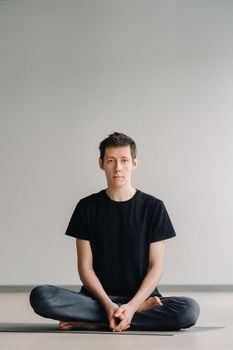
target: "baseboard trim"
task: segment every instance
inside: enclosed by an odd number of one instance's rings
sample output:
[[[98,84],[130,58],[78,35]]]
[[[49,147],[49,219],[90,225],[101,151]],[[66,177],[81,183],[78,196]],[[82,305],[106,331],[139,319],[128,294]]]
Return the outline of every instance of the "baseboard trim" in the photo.
[[[233,285],[200,285],[196,284],[182,285],[167,285],[163,284],[165,285],[159,285],[159,290],[161,293],[166,292],[233,292]],[[35,286],[36,285],[0,285],[0,293],[29,293]],[[76,291],[79,291],[81,287],[80,285],[74,286],[76,285],[58,285],[61,287]]]
[[[188,285],[160,285],[159,287],[159,291],[164,292],[168,292],[172,291],[177,292],[222,292],[233,292],[233,285],[205,285],[192,284]]]

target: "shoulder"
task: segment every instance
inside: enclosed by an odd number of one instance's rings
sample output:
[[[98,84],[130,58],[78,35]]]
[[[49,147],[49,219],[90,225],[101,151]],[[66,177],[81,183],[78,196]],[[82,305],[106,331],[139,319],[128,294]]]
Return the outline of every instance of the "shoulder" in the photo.
[[[94,193],[91,194],[87,196],[80,199],[78,203],[79,206],[83,207],[87,207],[92,206],[96,203],[97,203],[103,198],[103,194],[104,190],[101,190],[101,191]]]
[[[138,198],[141,202],[142,203],[153,206],[155,208],[156,206],[156,208],[163,205],[163,201],[160,199],[152,195],[147,193],[140,190],[139,189],[139,194]]]

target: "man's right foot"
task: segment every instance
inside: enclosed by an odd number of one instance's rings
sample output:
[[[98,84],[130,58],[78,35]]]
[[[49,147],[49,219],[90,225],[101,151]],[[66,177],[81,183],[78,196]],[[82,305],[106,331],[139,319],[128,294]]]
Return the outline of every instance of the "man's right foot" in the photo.
[[[148,310],[153,308],[158,307],[163,305],[159,297],[155,296],[151,297],[150,297],[142,303],[137,311],[139,312]]]
[[[66,331],[74,329],[96,330],[105,329],[107,328],[107,324],[105,323],[87,322],[83,321],[71,322],[67,322],[61,321],[59,324],[59,328],[62,330]]]

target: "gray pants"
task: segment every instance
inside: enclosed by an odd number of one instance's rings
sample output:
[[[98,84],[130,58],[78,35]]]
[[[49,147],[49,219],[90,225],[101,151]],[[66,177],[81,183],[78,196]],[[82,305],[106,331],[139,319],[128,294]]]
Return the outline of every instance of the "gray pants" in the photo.
[[[45,285],[35,287],[31,292],[30,297],[30,302],[32,307],[37,314],[43,317],[63,321],[85,321],[106,323],[106,329],[109,323],[104,309],[100,302],[93,297],[81,292],[76,292],[55,286]],[[163,305],[149,310],[135,313],[131,322],[131,330],[171,331],[173,331],[193,326],[196,322],[198,318],[200,310],[199,306],[196,301],[188,297],[160,297]],[[109,298],[115,303],[119,305],[126,303],[131,299],[129,297],[109,295]]]

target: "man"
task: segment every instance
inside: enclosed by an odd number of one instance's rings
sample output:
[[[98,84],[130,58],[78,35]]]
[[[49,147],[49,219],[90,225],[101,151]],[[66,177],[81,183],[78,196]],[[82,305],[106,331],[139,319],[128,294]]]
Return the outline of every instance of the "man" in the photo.
[[[129,328],[139,330],[171,331],[189,327],[195,324],[199,315],[199,307],[195,300],[187,297],[162,297],[157,288],[163,269],[165,245],[165,240],[171,238],[176,235],[168,214],[162,201],[132,186],[131,181],[132,171],[137,167],[136,144],[131,138],[124,134],[115,132],[101,142],[99,147],[100,153],[99,164],[101,169],[105,172],[107,183],[107,188],[84,198],[79,201],[70,220],[66,234],[76,238],[78,266],[79,275],[83,285],[80,292],[75,292],[53,286],[40,286],[33,289],[30,296],[30,301],[35,312],[42,316],[55,319],[60,321],[59,327],[64,330],[77,329],[109,329],[115,332],[125,331]]]

